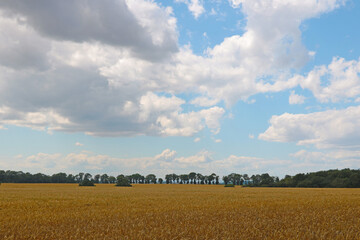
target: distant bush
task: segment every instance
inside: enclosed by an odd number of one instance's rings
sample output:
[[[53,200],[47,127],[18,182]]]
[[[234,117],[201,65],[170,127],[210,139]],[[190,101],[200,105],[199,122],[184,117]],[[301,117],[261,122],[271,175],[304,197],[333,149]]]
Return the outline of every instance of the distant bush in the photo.
[[[85,179],[79,183],[79,186],[95,186],[93,182],[88,179]]]
[[[225,187],[235,187],[235,185],[233,184],[225,184]]]
[[[132,186],[129,181],[128,178],[127,179],[124,175],[120,175],[117,177],[117,181],[115,186],[126,187],[132,187]]]

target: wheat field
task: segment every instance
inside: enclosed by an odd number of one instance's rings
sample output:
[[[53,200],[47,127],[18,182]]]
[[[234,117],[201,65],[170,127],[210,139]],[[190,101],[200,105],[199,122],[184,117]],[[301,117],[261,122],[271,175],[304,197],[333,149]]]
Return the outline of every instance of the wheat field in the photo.
[[[80,187],[75,184],[1,184],[0,189],[0,239],[360,239],[360,189],[308,189],[264,188],[225,188],[221,186],[187,185],[135,185],[131,188],[114,187],[113,185],[98,185],[94,187]]]

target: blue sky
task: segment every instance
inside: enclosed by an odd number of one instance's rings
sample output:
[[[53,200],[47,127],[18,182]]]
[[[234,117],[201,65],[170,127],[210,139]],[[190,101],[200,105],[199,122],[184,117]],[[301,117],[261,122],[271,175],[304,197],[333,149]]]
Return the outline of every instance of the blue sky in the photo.
[[[213,0],[207,1],[191,0],[158,1],[138,0],[74,1],[60,2],[51,0],[45,3],[16,0],[5,0],[0,3],[0,146],[0,168],[52,174],[61,171],[69,173],[85,172],[117,174],[138,172],[144,174],[154,173],[160,176],[170,172],[181,173],[195,171],[205,174],[215,172],[221,175],[233,172],[253,174],[267,172],[276,176],[337,168],[358,168],[360,161],[360,27],[360,4],[353,0]]]

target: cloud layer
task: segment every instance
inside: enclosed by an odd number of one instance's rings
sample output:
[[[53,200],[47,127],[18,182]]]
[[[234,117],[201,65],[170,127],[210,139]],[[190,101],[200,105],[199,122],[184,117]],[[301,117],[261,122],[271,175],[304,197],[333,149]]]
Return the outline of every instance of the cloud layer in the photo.
[[[312,144],[319,148],[358,148],[360,141],[360,106],[351,107],[341,110],[330,110],[307,114],[291,114],[287,113],[277,116],[273,116],[270,121],[270,127],[263,133],[259,135],[259,139],[268,141],[287,142],[294,142],[300,145],[305,145]]]
[[[73,173],[84,172],[89,172],[93,174],[102,173],[106,173],[116,175],[121,174],[130,174],[138,172],[144,174],[154,173],[163,178],[165,174],[174,173],[178,174],[189,173],[193,171],[205,174],[217,173],[221,176],[229,174],[233,172],[244,174],[257,174],[267,172],[269,168],[277,170],[275,172],[270,170],[270,174],[295,174],[294,170],[298,171],[299,167],[306,169],[315,165],[318,170],[322,167],[311,158],[305,156],[306,154],[310,155],[315,153],[300,152],[296,153],[288,160],[272,159],[267,159],[255,157],[231,155],[225,158],[219,159],[215,159],[212,152],[204,150],[189,156],[179,156],[175,150],[167,149],[157,155],[148,157],[134,158],[118,158],[107,155],[84,151],[73,153],[64,154],[56,153],[52,154],[44,153],[40,153],[28,156],[19,155],[14,157],[11,162],[7,161],[0,161],[1,169],[25,169],[33,173],[40,172],[50,174],[60,172]],[[354,164],[352,160],[348,164]],[[358,158],[359,154],[354,157]]]
[[[0,125],[14,125],[42,129],[84,133],[100,136],[158,135],[170,136],[190,136],[207,128],[217,133],[221,127],[220,122],[226,110],[218,104],[224,102],[227,107],[258,93],[275,92],[293,88],[298,85],[301,77],[288,78],[292,69],[302,67],[309,58],[309,52],[301,42],[301,33],[299,29],[301,22],[339,7],[344,2],[339,0],[303,1],[268,1],[252,0],[232,1],[236,5],[241,4],[241,9],[246,16],[247,24],[243,35],[233,35],[207,51],[203,56],[195,55],[188,46],[178,46],[176,19],[171,8],[160,5],[153,1],[141,0],[107,0],[100,3],[94,0],[30,2],[17,0],[6,0],[0,2],[0,26],[4,33],[0,35]],[[200,1],[186,1],[196,17],[202,13]],[[190,93],[197,97],[189,100],[179,96]]]
[[[347,61],[343,58],[338,57],[334,57],[331,63],[327,66],[317,66],[305,76],[297,75],[291,80],[298,81],[302,88],[310,90],[317,99],[322,103],[355,100],[360,96],[360,61],[353,60]]]

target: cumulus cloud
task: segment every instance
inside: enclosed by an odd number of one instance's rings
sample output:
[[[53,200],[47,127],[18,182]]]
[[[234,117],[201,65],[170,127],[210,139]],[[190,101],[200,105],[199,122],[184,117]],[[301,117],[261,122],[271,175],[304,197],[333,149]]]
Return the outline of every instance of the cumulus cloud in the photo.
[[[216,105],[219,101],[215,99],[210,99],[206,97],[200,97],[193,99],[190,103],[194,105],[204,107],[208,107]]]
[[[155,159],[158,160],[173,160],[177,153],[176,152],[176,151],[169,149],[165,149],[162,153],[155,156]]]
[[[297,152],[289,155],[294,159],[296,159],[298,168],[307,169],[310,171],[314,171],[314,169],[320,170],[335,169],[339,168],[340,165],[342,169],[343,168],[350,168],[354,169],[358,168],[358,166],[360,159],[360,151],[354,150],[332,150],[325,152],[318,152],[303,150]]]
[[[360,106],[355,106],[340,110],[329,110],[321,112],[317,112],[308,114],[291,114],[287,113],[277,116],[272,116],[270,123],[270,127],[263,133],[259,135],[259,139],[268,141],[285,142],[294,142],[300,145],[307,145],[312,144],[319,148],[358,148],[360,140]]]
[[[187,157],[179,157],[175,159],[176,162],[183,163],[203,163],[210,161],[211,161],[211,153],[207,151],[201,151],[195,155]]]
[[[201,0],[176,0],[176,2],[181,2],[186,4],[189,10],[193,15],[196,18],[194,19],[198,19],[200,15],[202,15],[205,11],[204,7],[203,6],[203,1]]]
[[[318,100],[323,103],[329,102],[337,102],[341,100],[353,100],[360,96],[360,61],[353,60],[347,61],[343,58],[338,57],[334,57],[331,63],[327,66],[322,65],[316,67],[305,76],[298,75],[294,76],[292,80],[298,81],[301,87],[305,89],[309,89]]]
[[[197,85],[198,91],[212,99],[224,100],[229,107],[239,100],[245,100],[254,94],[268,92],[276,92],[295,87],[299,83],[294,79],[289,80],[290,70],[302,67],[309,59],[312,53],[305,48],[301,41],[301,32],[299,28],[302,21],[332,10],[340,6],[344,1],[327,0],[319,1],[261,1],[243,0],[241,9],[246,16],[247,24],[243,35],[235,35],[227,38],[221,43],[207,50],[207,57],[201,57],[195,56],[188,51],[180,51],[178,62],[182,62],[178,65],[179,77],[183,77],[183,88],[190,82]]]
[[[197,56],[188,46],[178,48],[176,20],[170,8],[163,7],[153,1],[137,0],[75,1],[60,1],[50,0],[44,3],[15,0],[0,1],[0,27],[5,30],[0,36],[0,125],[13,125],[31,127],[36,129],[81,132],[98,136],[159,135],[190,136],[206,128],[217,134],[221,127],[220,122],[226,110],[216,105],[222,100],[228,107],[240,100],[246,100],[254,94],[281,91],[298,85],[298,79],[287,77],[292,68],[300,67],[308,60],[309,52],[301,42],[300,24],[304,20],[332,10],[340,5],[342,1],[331,0],[313,1],[242,1],[242,9],[247,19],[245,34],[228,37],[223,42],[208,50],[206,56]],[[185,100],[179,97],[184,93],[193,93],[198,97],[188,102],[204,108],[197,111],[184,111]],[[188,2],[201,5],[201,1]]]
[[[304,96],[295,94],[295,91],[291,91],[291,93],[289,97],[289,104],[303,104],[305,100],[305,97]]]
[[[156,4],[150,1],[138,0],[133,0],[129,1],[123,0],[116,1],[112,0],[99,1],[93,0],[60,1],[52,0],[41,2],[32,2],[17,0],[5,0],[0,2],[0,6],[6,14],[35,30],[44,36],[57,40],[73,41],[78,43],[95,41],[116,46],[125,46],[130,48],[137,54],[147,58],[159,57],[169,52],[173,52],[177,50],[177,35],[175,30],[176,20],[170,17],[171,9],[162,9]]]
[[[80,147],[85,145],[79,142],[77,142],[76,141],[75,146],[80,146]]]

